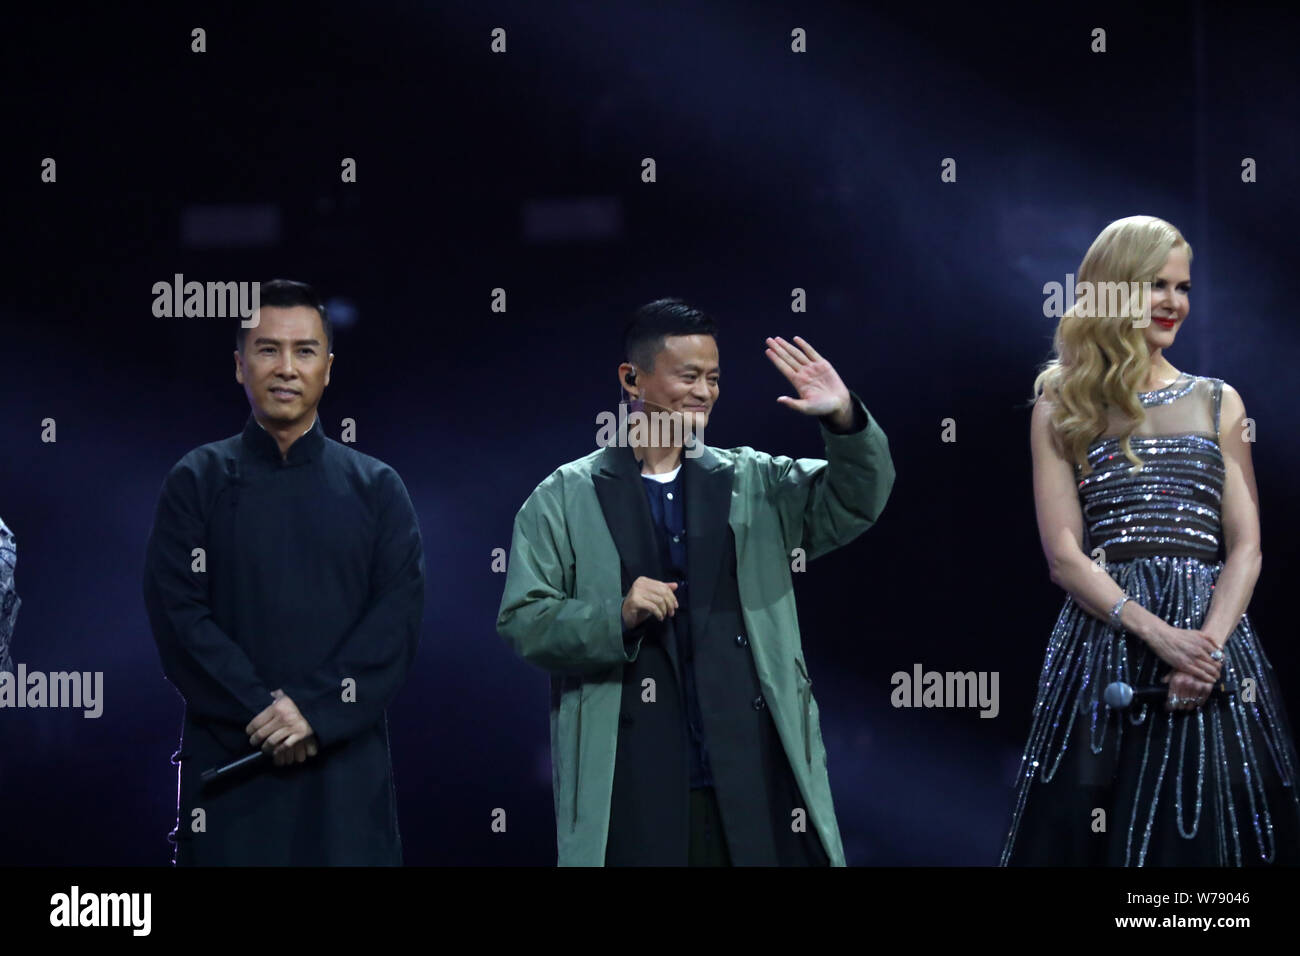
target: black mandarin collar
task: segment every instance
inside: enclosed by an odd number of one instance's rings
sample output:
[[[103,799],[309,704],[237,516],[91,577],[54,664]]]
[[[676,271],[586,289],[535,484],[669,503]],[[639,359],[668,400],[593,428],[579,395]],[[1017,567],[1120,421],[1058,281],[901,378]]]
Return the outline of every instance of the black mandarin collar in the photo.
[[[287,465],[299,464],[318,459],[324,446],[325,437],[318,413],[312,427],[305,433],[297,438],[288,449],[287,458],[282,458],[279,447],[275,439],[256,419],[251,413],[242,435],[243,446],[259,457]]]
[[[677,489],[682,478],[682,471],[680,467],[678,473],[669,481],[665,482],[657,479],[646,473],[641,473],[642,481],[649,486],[654,486],[662,495]],[[684,469],[684,460],[682,466]]]

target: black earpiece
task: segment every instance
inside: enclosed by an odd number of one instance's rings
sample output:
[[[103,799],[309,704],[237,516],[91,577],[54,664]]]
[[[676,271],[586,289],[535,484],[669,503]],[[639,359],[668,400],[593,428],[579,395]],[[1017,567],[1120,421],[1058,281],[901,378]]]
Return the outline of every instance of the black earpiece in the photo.
[[[635,387],[636,381],[635,383],[636,376],[635,371],[625,373],[625,381],[627,385]]]

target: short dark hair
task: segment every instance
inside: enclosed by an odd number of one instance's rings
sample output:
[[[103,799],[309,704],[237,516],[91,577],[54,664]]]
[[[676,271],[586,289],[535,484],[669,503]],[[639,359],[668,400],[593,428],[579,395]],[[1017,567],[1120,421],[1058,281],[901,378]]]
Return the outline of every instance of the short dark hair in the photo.
[[[653,371],[655,357],[664,348],[664,339],[669,336],[708,335],[718,339],[718,330],[715,321],[702,311],[678,298],[662,298],[646,304],[637,309],[626,323],[624,334],[625,360],[648,372]]]
[[[327,354],[333,352],[334,332],[325,307],[314,289],[306,283],[283,279],[275,279],[259,283],[259,306],[268,306],[286,308],[297,306],[306,306],[314,309],[319,313],[327,343]],[[237,321],[236,326],[236,347],[242,353],[244,349],[248,329],[243,326],[242,321]]]

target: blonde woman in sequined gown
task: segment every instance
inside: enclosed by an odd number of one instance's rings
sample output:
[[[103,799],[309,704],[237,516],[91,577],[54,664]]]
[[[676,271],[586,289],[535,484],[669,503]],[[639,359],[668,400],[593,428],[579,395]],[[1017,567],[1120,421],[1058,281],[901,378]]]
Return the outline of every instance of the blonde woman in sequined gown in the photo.
[[[1079,268],[1078,289],[1100,282],[1151,282],[1135,303],[1117,310],[1097,296],[1079,301],[1059,320],[1053,358],[1035,381],[1031,436],[1037,521],[1052,580],[1068,593],[1046,650],[1002,859],[1002,865],[1227,866],[1300,862],[1300,803],[1297,799],[1295,747],[1275,674],[1246,613],[1261,563],[1259,509],[1251,459],[1252,432],[1240,394],[1222,380],[1177,370],[1165,355],[1188,315],[1191,249],[1176,228],[1161,219],[1139,215],[1111,223],[1095,240]],[[1160,687],[1160,697],[1116,710],[1103,700],[1107,686],[1120,681],[1134,688]]]

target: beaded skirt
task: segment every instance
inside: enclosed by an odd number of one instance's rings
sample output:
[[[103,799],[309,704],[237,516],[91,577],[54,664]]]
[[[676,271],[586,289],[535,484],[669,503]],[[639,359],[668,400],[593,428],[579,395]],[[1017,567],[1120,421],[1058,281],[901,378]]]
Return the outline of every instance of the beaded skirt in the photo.
[[[1296,755],[1287,717],[1272,668],[1246,616],[1224,646],[1223,676],[1236,693],[1210,700],[1196,711],[1167,711],[1162,704],[1140,704],[1125,710],[1111,710],[1100,697],[1109,683],[1122,680],[1134,687],[1156,685],[1169,668],[1138,639],[1114,630],[1068,599],[1053,631],[1039,683],[1031,732],[1021,762],[1012,822],[1002,855],[1002,865],[1241,865],[1250,863],[1296,862],[1300,812],[1296,794]],[[1200,624],[1221,566],[1192,558],[1155,556],[1108,567],[1129,596],[1177,627]]]

